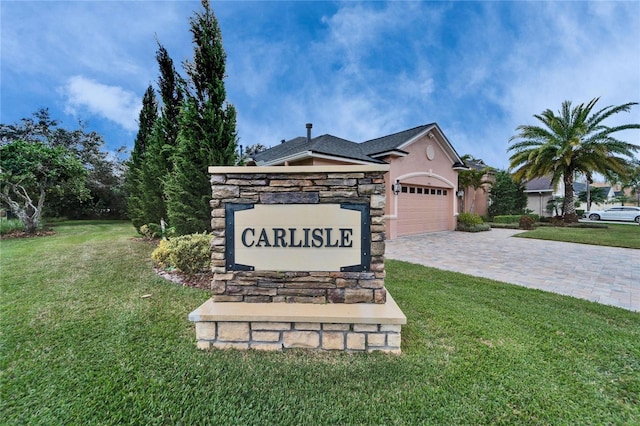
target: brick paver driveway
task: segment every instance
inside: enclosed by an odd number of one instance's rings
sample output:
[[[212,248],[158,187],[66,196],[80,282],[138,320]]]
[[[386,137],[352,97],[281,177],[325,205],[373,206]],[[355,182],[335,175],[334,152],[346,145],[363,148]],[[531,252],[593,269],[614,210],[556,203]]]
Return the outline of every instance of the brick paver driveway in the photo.
[[[496,280],[585,299],[640,312],[640,250],[510,237],[522,230],[494,229],[488,232],[471,233],[450,231],[417,235],[397,238],[386,242],[386,257]]]

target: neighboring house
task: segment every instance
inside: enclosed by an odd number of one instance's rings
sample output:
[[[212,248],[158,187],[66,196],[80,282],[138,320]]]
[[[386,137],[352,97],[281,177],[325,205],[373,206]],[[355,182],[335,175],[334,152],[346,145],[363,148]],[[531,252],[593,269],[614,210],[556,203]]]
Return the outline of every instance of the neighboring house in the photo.
[[[548,202],[555,198],[554,189],[551,184],[551,177],[542,177],[540,178],[535,178],[527,182],[526,181],[524,193],[527,195],[527,210],[531,211],[531,212],[540,216],[549,216],[553,215],[546,210]]]
[[[385,208],[385,217],[387,221],[387,238],[420,233],[455,229],[458,204],[456,196],[458,171],[466,169],[460,157],[437,124],[432,123],[360,143],[356,143],[330,135],[311,137],[311,124],[307,124],[307,137],[297,137],[254,155],[248,163],[260,166],[299,165],[390,164],[390,169],[386,176],[386,188],[387,200]],[[393,191],[394,183],[399,183],[402,187],[396,195]]]
[[[559,182],[556,189],[552,188],[550,177],[534,178],[525,184],[525,194],[527,194],[527,209],[541,216],[552,216],[553,212],[547,212],[547,204],[551,199],[564,197],[564,188],[563,181]],[[607,204],[615,197],[615,193],[612,187],[596,183],[591,185],[591,189],[595,188],[599,188],[603,191]],[[580,182],[574,182],[574,195],[577,199],[580,193],[586,191],[586,183]],[[607,207],[605,204],[592,203],[591,210],[601,210]],[[585,210],[588,208],[584,202],[580,209]]]

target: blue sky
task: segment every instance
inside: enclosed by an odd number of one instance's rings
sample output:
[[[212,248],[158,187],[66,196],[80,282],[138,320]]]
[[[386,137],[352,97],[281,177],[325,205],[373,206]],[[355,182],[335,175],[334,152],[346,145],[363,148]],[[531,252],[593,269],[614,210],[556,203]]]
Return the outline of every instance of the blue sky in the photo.
[[[238,110],[237,128],[242,146],[260,143],[269,146],[305,133],[305,123],[313,122],[313,135],[330,134],[357,142],[437,121],[459,154],[470,154],[496,167],[507,168],[509,139],[519,124],[535,124],[534,115],[548,108],[557,111],[564,99],[579,103],[601,96],[600,107],[640,100],[640,1],[582,2],[506,1],[430,2],[325,2],[232,1],[211,3],[221,28],[227,57],[227,98]],[[156,35],[178,66],[193,55],[188,19],[201,4],[193,1],[0,1],[1,37],[0,123],[13,123],[43,107],[49,107],[52,117],[61,120],[64,127],[75,128],[79,119],[101,134],[112,151],[123,145],[132,149],[142,95],[149,84],[156,84],[159,70],[155,61]],[[630,114],[622,114],[610,124],[640,123],[640,108],[635,106]],[[640,132],[622,134],[625,140],[640,145]]]

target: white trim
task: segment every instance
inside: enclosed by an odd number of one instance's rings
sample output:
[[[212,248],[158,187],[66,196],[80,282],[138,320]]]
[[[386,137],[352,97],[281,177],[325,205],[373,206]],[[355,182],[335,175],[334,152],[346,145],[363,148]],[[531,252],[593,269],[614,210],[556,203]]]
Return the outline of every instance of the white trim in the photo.
[[[289,161],[294,161],[312,157],[311,156],[312,151],[305,151],[290,155],[286,157],[282,157],[275,160],[267,161],[260,163],[259,166],[275,166],[279,165],[284,164]]]
[[[396,149],[393,149],[389,150],[374,154],[369,156],[373,158],[380,158],[386,156],[405,157],[410,154],[409,153],[401,150]]]
[[[393,209],[391,213],[389,215],[385,215],[385,218],[392,219],[398,219],[398,208],[399,194],[393,194]]]
[[[399,176],[395,177],[394,180],[399,180],[406,179],[418,176],[426,176],[435,178],[450,185],[450,188],[446,188],[453,192],[453,212],[457,213],[455,192],[457,191],[457,186],[447,179],[439,175],[435,174],[430,170],[429,172],[414,172]],[[385,215],[385,219],[398,219],[398,194],[394,194],[394,198],[393,209],[388,215]]]
[[[431,125],[430,127],[424,130],[416,135],[410,139],[409,139],[402,144],[397,147],[396,149],[403,149],[407,146],[408,146],[412,144],[419,139],[430,132],[434,127],[435,129],[435,125]]]
[[[344,173],[367,172],[388,172],[390,167],[388,164],[366,165],[350,165],[320,165],[298,166],[211,166],[207,169],[209,174],[237,174],[260,173],[302,173],[307,172],[311,173],[318,172]]]
[[[403,149],[408,146],[412,144],[422,137],[431,133],[435,130],[444,142],[444,147],[440,138],[434,137],[429,137],[430,140],[432,140],[439,145],[448,160],[453,164],[458,162],[452,157],[456,157],[461,163],[462,160],[446,137],[441,131],[437,125],[438,124],[432,124],[432,125],[397,147],[396,149]]]
[[[379,164],[372,161],[370,162],[350,158],[331,155],[325,154],[316,153],[309,150],[290,155],[286,157],[282,157],[275,160],[262,162],[258,166],[275,166],[284,164],[287,162],[292,162],[307,159],[311,159],[316,158],[333,160],[334,161],[338,161],[361,165],[366,165]]]
[[[353,158],[334,156],[325,154],[321,154],[313,153],[312,151],[311,157],[314,158],[328,159],[332,160],[341,161],[346,161],[350,162],[354,164],[369,165],[374,164],[378,164],[380,163],[368,162],[361,160],[351,159]]]
[[[429,172],[414,172],[399,176],[398,175],[395,179],[399,180],[413,178],[411,177],[424,176],[435,178],[450,185],[450,188],[456,188],[456,185],[447,179],[442,176],[435,174],[430,170]]]

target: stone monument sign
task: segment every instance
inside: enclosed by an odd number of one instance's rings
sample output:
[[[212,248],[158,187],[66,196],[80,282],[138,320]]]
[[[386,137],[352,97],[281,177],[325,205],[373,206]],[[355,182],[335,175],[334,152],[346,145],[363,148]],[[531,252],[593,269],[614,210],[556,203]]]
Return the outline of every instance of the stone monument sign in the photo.
[[[196,333],[199,347],[277,350],[302,347],[323,350],[374,351],[400,352],[400,331],[406,319],[384,287],[385,186],[384,176],[388,165],[370,166],[211,167],[212,199],[212,298],[189,315],[196,324]]]

